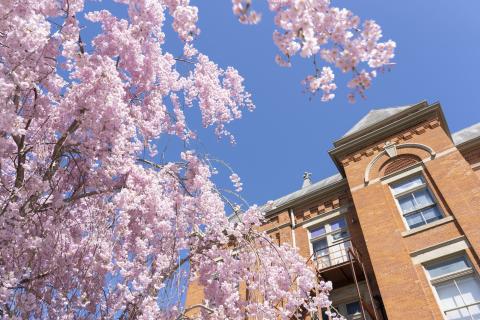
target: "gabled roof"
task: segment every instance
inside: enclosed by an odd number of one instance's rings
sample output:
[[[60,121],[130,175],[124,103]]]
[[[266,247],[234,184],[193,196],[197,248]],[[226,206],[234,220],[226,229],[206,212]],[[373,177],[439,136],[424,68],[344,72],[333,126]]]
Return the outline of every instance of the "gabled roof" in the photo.
[[[367,114],[358,122],[347,132],[341,137],[344,138],[352,134],[360,131],[392,116],[396,114],[413,106],[414,105],[408,105],[404,106],[392,107],[380,109],[373,109]]]
[[[273,201],[273,202],[269,204],[270,210],[268,211],[274,211],[284,206],[285,205],[290,204],[294,202],[299,199],[307,197],[325,189],[344,179],[340,173],[331,176],[323,179],[308,186],[302,188],[296,191],[286,195]]]
[[[480,137],[480,122],[478,123],[473,125],[469,127],[463,129],[452,134],[452,138],[455,145],[459,145],[472,140]]]

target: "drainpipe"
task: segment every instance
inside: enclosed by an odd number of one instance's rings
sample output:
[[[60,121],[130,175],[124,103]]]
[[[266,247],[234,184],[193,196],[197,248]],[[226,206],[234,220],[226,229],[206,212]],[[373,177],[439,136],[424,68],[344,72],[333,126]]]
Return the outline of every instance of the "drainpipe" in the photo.
[[[296,241],[294,227],[295,229],[295,219],[294,215],[293,208],[290,208],[289,211],[291,224],[292,242],[294,248],[296,248]]]
[[[293,208],[289,208],[289,211],[291,226],[292,244],[294,248],[297,248],[296,244],[295,229],[294,231],[295,225],[295,219],[294,215]],[[297,285],[299,285],[299,280],[297,276],[296,281]]]

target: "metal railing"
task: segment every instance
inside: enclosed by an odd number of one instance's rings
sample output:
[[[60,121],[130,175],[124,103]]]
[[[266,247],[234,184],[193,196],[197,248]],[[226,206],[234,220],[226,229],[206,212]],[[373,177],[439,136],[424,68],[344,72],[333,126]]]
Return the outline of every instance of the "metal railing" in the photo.
[[[327,247],[321,249],[314,252],[313,257],[314,262],[318,270],[324,269],[350,261],[351,257],[351,251],[355,251],[352,245],[351,240],[345,240],[331,245]]]
[[[370,319],[379,320],[376,308],[373,302],[373,297],[368,277],[360,254],[352,244],[351,239],[340,241],[316,251],[311,255],[307,262],[309,263],[313,263],[317,272],[320,272],[325,269],[339,265],[350,265],[352,273],[353,281],[355,284],[358,298],[361,304],[361,315],[360,319],[365,320]],[[367,288],[370,301],[370,304],[366,303],[362,296],[358,281],[357,270],[363,274]],[[322,312],[318,312],[317,317],[321,317]]]

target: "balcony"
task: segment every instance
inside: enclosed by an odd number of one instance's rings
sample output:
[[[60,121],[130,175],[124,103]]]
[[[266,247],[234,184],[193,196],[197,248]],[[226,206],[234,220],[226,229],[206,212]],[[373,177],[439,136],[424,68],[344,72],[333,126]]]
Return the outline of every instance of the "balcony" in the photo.
[[[369,280],[360,254],[352,243],[351,239],[345,239],[333,243],[329,246],[320,248],[313,253],[310,260],[316,270],[319,279],[332,281],[336,289],[346,286],[354,284],[356,293],[360,302],[360,313],[358,317],[363,320],[372,319],[379,319],[377,311],[371,301],[373,300]],[[359,285],[363,280],[367,287],[367,291],[362,294]]]
[[[316,265],[316,269],[321,270],[344,264],[350,262],[350,251],[354,250],[350,239],[335,243],[329,246],[316,251],[313,255],[313,260]]]
[[[319,277],[323,279],[332,281],[338,287],[365,280],[365,276],[360,254],[352,243],[351,239],[344,239],[344,240],[336,242],[329,246],[321,248],[313,253],[309,260],[313,265],[316,270]]]

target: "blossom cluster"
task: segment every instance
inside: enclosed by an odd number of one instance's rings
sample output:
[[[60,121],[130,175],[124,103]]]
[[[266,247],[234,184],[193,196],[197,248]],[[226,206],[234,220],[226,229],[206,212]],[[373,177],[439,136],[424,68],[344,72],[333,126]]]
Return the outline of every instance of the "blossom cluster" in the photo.
[[[308,76],[305,80],[306,84],[308,84],[309,91],[313,93],[317,92],[318,90],[322,90],[323,94],[321,100],[326,101],[332,100],[336,95],[332,93],[336,88],[336,84],[332,81],[334,81],[334,74],[330,67],[323,67],[321,72],[319,76],[317,77],[312,76]]]
[[[320,82],[326,81],[325,68],[320,68],[316,65],[321,60],[336,67],[342,72],[352,74],[352,79],[347,85],[352,90],[348,97],[352,102],[356,93],[364,98],[365,90],[369,86],[375,70],[387,70],[392,63],[396,43],[390,39],[382,43],[382,31],[380,26],[372,20],[367,20],[361,25],[360,18],[347,9],[332,6],[330,0],[268,0],[269,8],[275,15],[274,21],[279,30],[274,30],[273,39],[281,54],[275,56],[275,61],[281,66],[287,67],[291,66],[291,59],[297,55],[303,58],[312,58],[314,62],[314,74],[307,76],[304,81],[308,90],[313,93],[322,91],[322,101],[331,100],[334,96],[332,92],[336,88],[333,83],[329,85],[321,85]],[[238,16],[241,22],[258,23],[258,14],[252,9],[252,1],[232,0],[234,13]],[[332,76],[327,76],[333,80],[333,71]]]
[[[328,293],[332,288],[332,284],[328,282],[318,281],[315,271],[306,267],[306,259],[300,256],[296,249],[287,244],[275,245],[265,233],[255,231],[260,225],[263,219],[263,214],[255,206],[240,215],[240,219],[232,222],[226,230],[229,237],[229,247],[213,247],[206,251],[204,255],[200,256],[197,264],[198,268],[194,270],[198,275],[198,281],[204,287],[205,293],[209,298],[207,306],[217,310],[217,314],[211,314],[208,309],[202,310],[201,318],[222,319],[242,319],[243,309],[251,317],[259,319],[288,319],[301,310],[306,310],[310,312],[317,312],[318,308],[328,308],[331,304],[328,298]],[[248,293],[246,298],[240,300],[241,290]],[[239,284],[243,287],[239,291]],[[316,291],[316,295],[311,294]]]
[[[238,16],[240,22],[246,24],[255,24],[259,22],[261,18],[261,14],[254,10],[250,10],[251,4],[251,0],[232,0],[232,10],[234,14],[234,15]]]
[[[242,190],[243,183],[242,183],[240,178],[236,173],[232,173],[229,177],[235,188],[236,192],[241,192]]]

